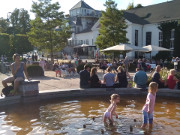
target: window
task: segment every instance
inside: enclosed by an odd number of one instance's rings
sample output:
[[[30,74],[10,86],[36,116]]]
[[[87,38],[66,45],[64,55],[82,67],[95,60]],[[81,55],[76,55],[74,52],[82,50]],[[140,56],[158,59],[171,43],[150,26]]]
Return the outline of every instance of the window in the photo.
[[[94,45],[94,42],[92,38],[92,45]]]
[[[171,32],[170,45],[170,49],[174,49],[174,41],[175,29],[172,29]]]
[[[150,32],[146,32],[146,45],[151,45],[151,43],[152,33]]]
[[[170,40],[170,49],[174,49],[174,40]]]
[[[172,29],[171,32],[171,39],[175,39],[174,38],[175,29]]]
[[[159,47],[162,47],[163,43],[163,33],[161,32],[159,32]]]
[[[135,30],[135,46],[138,46],[138,30]]]
[[[89,40],[87,38],[86,43],[88,46],[89,44]]]

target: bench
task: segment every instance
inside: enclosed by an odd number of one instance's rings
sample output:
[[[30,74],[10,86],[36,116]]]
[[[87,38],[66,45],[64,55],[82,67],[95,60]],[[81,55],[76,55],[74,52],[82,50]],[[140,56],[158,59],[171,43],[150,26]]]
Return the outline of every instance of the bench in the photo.
[[[37,96],[39,93],[39,88],[38,83],[39,85],[40,81],[34,80],[29,81],[25,80],[26,81],[22,81],[20,84],[18,91],[21,95],[21,96],[25,97],[30,96]]]

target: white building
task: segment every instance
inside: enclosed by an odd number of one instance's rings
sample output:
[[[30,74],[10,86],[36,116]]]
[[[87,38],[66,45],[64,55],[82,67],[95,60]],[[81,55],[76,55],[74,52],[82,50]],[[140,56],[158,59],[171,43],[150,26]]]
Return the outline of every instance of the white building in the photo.
[[[178,20],[180,19],[180,0],[173,0],[175,1],[171,1],[139,8],[124,11],[124,17],[126,21],[128,26],[127,31],[127,35],[126,35],[129,40],[129,43],[133,45],[143,47],[141,46],[150,45],[162,46],[162,33],[159,29],[158,27],[161,22],[171,21]],[[99,34],[99,30],[100,26],[99,21],[96,19],[93,20],[91,17],[91,24],[94,24],[90,26],[86,25],[89,20],[85,16],[83,21],[86,23],[82,23],[81,26],[77,24],[78,25],[72,25],[72,30],[74,31],[70,42],[76,42],[75,44],[71,44],[71,48],[72,48],[77,45],[83,44],[94,45],[96,39]],[[83,14],[79,11],[83,11],[79,5],[80,8],[75,8],[77,9],[76,11],[71,9],[70,12],[70,16],[73,16],[72,17],[81,15]],[[171,35],[171,49],[173,49],[174,41],[174,30],[172,30]],[[135,57],[136,53],[128,53],[127,55],[131,57]],[[91,8],[91,10],[89,9],[88,13],[94,13],[95,10]],[[91,6],[88,6],[84,1],[80,1],[80,3],[85,3],[88,9]],[[155,52],[151,55],[154,55],[158,52]],[[99,14],[95,16],[98,18]]]

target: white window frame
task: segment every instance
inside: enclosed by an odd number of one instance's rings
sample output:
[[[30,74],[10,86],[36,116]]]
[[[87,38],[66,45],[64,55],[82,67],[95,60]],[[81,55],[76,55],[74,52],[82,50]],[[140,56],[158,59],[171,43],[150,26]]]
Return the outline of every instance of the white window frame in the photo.
[[[159,32],[159,47],[162,47],[163,43],[163,33],[161,32]]]

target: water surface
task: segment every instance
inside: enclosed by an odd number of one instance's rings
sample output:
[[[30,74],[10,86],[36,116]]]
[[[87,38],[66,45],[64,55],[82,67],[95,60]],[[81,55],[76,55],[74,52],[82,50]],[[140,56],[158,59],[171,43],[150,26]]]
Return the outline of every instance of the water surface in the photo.
[[[39,135],[43,134],[52,135],[56,134],[61,135],[96,135],[104,133],[106,135],[136,134],[157,135],[180,135],[180,101],[177,99],[170,99],[166,98],[158,97],[156,102],[154,116],[154,127],[152,131],[146,130],[144,131],[140,129],[142,122],[142,117],[141,110],[143,105],[145,101],[145,97],[121,96],[121,103],[117,107],[117,111],[119,118],[115,120],[115,124],[112,128],[111,126],[105,127],[102,121],[102,116],[104,112],[109,105],[109,96],[102,96],[98,97],[71,98],[51,100],[45,102],[14,105],[9,106],[0,108],[0,134],[15,135],[13,134],[22,135],[26,134],[31,135]],[[133,131],[130,131],[130,126],[133,126]]]

